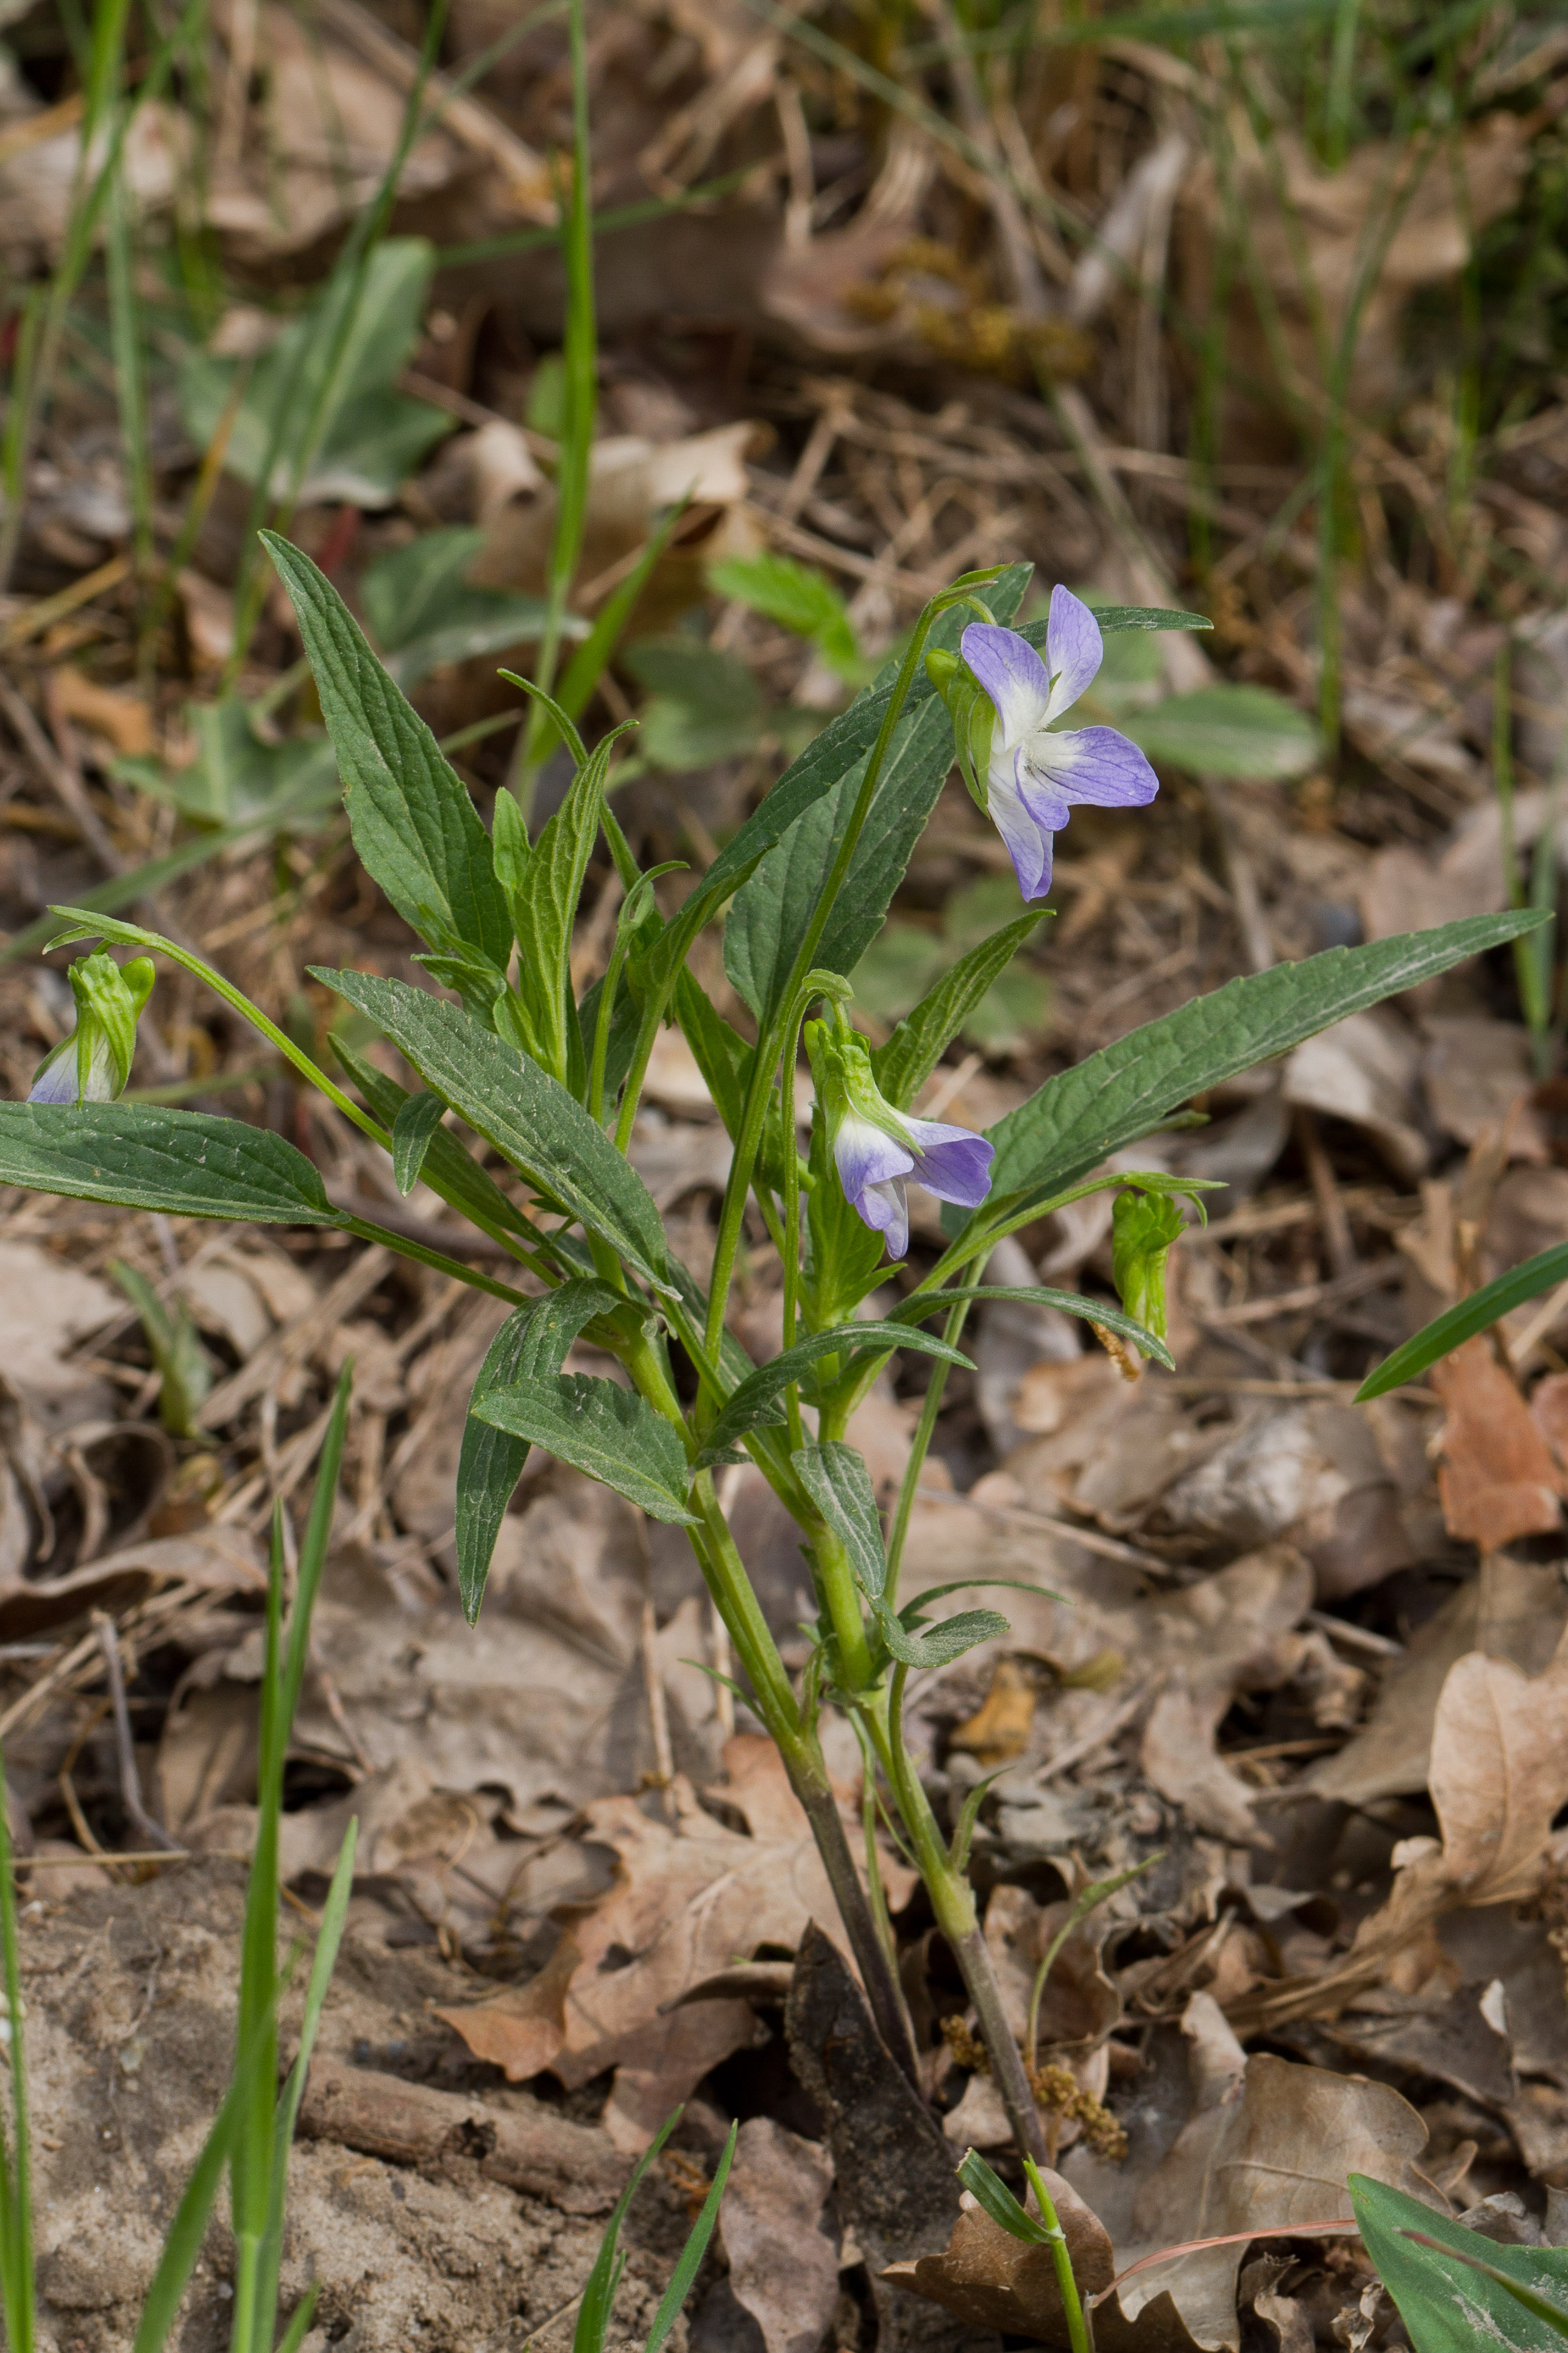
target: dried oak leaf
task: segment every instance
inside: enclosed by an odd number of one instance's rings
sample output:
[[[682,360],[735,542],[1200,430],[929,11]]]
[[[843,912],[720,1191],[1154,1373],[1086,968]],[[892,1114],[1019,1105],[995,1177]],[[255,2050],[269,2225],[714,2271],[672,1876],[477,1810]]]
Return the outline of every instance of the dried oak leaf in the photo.
[[[801,2138],[770,2117],[750,2118],[742,2127],[719,2224],[730,2266],[730,2287],[736,2300],[758,2323],[767,2353],[816,2353],[833,2320],[838,2295],[838,2236],[826,2204],[835,2180],[832,2158],[819,2144]]]
[[[571,1979],[581,1962],[581,1952],[571,1936],[563,1936],[543,1968],[523,1985],[505,1987],[499,1994],[474,2007],[437,2009],[433,2014],[457,2031],[475,2057],[501,2067],[509,2082],[523,2083],[548,2067],[566,2038],[565,2002]]]
[[[967,2193],[947,2250],[886,2267],[880,2276],[889,2283],[940,2304],[962,2320],[1052,2344],[1068,2342],[1065,2319],[1049,2246],[1018,2242],[992,2221]],[[1075,2277],[1086,2296],[1108,2286],[1115,2274],[1110,2238],[1096,2215],[1065,2179],[1047,2169],[1043,2175],[1068,2240]]]
[[[1438,1472],[1438,1491],[1448,1532],[1491,1551],[1526,1535],[1552,1532],[1560,1525],[1563,1477],[1544,1435],[1485,1337],[1478,1335],[1434,1366],[1429,1379],[1447,1408]]]
[[[1436,2206],[1440,2197],[1415,2165],[1428,2137],[1419,2114],[1390,2087],[1260,2053],[1247,2059],[1242,2074],[1218,2100],[1198,2108],[1138,2196],[1133,2215],[1142,2243],[1117,2251],[1123,2270],[1161,2248],[1236,2232],[1333,2220],[1350,2212],[1346,2176],[1363,2170]],[[1236,2289],[1245,2241],[1187,2253],[1137,2273],[1096,2316],[1097,2342],[1114,2353],[1119,2344],[1162,2347],[1173,2341],[1166,2329],[1145,2326],[1154,2302],[1167,2295],[1194,2343],[1209,2353],[1236,2353],[1241,2340]],[[1139,2324],[1135,2337],[1117,2322]]]
[[[1435,1616],[1415,1631],[1404,1656],[1389,1663],[1367,1723],[1338,1753],[1310,1768],[1299,1785],[1326,1798],[1363,1805],[1381,1798],[1420,1791],[1427,1785],[1435,1723],[1447,1676],[1461,1658],[1473,1651],[1508,1662],[1528,1675],[1546,1670],[1568,1618],[1568,1594],[1556,1566],[1521,1563],[1500,1552],[1484,1557],[1479,1576],[1458,1588]]]
[[[563,2032],[545,2063],[570,2090],[613,2066],[617,2072],[604,2121],[618,2147],[637,2150],[713,2065],[757,2038],[755,2016],[747,2001],[731,1998],[680,2004],[688,1989],[769,1946],[793,1951],[814,1919],[833,1934],[837,1911],[813,1839],[770,1744],[746,1743],[740,1800],[748,1820],[768,1827],[751,1836],[735,1831],[706,1811],[684,1776],[671,1785],[676,1821],[650,1819],[632,1796],[602,1799],[584,1810],[585,1839],[614,1852],[617,1875],[607,1896],[575,1919],[572,1932],[580,1957],[564,1991]],[[497,2033],[492,2003],[443,2013],[473,2049]]]
[[[1247,2032],[1289,2016],[1338,2011],[1361,1989],[1387,1981],[1412,1993],[1436,1976],[1446,1991],[1455,1974],[1434,1933],[1438,1918],[1456,1908],[1517,1904],[1538,1894],[1555,1859],[1552,1823],[1568,1799],[1568,1633],[1563,1632],[1546,1671],[1531,1677],[1509,1662],[1473,1651],[1454,1663],[1444,1683],[1434,1721],[1427,1782],[1442,1836],[1405,1839],[1394,1851],[1394,1885],[1384,1905],[1362,1923],[1343,1964],[1312,1980],[1288,1980],[1231,2014]]]

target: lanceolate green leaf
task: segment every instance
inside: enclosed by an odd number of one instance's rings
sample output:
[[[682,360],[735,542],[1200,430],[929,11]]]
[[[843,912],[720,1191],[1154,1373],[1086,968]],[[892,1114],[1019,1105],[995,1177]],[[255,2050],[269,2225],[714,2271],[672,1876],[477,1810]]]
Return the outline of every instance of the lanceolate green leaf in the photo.
[[[581,1241],[563,1234],[544,1234],[500,1189],[450,1131],[438,1125],[431,1133],[421,1172],[425,1182],[447,1203],[476,1224],[515,1235],[536,1248],[569,1263],[584,1253]],[[407,1091],[335,1036],[332,1040],[333,1053],[377,1120],[391,1132],[403,1107],[414,1099]]]
[[[875,1493],[865,1461],[857,1450],[839,1441],[807,1445],[792,1452],[791,1461],[798,1478],[832,1532],[844,1546],[858,1582],[867,1594],[876,1599],[883,1593],[887,1573],[885,1548]]]
[[[279,1135],[240,1121],[121,1101],[76,1108],[0,1102],[0,1183],[174,1215],[331,1227],[346,1222],[330,1202],[314,1165]]]
[[[1008,1620],[993,1610],[963,1611],[922,1631],[915,1631],[884,1607],[877,1614],[878,1630],[890,1655],[899,1662],[921,1670],[944,1665],[983,1642],[1001,1637],[1010,1630]]]
[[[439,1126],[446,1106],[440,1097],[427,1092],[409,1096],[399,1108],[393,1124],[392,1141],[395,1182],[400,1195],[406,1197],[419,1178],[436,1129]]]
[[[1422,1328],[1366,1377],[1357,1393],[1355,1402],[1366,1401],[1420,1377],[1430,1366],[1520,1305],[1568,1279],[1568,1244],[1558,1244],[1535,1255],[1466,1297]]]
[[[753,1050],[712,1005],[689,969],[683,967],[678,978],[673,1000],[677,1018],[724,1126],[732,1138],[739,1134]]]
[[[471,1409],[480,1419],[529,1442],[539,1444],[560,1459],[614,1489],[661,1523],[689,1524],[696,1519],[685,1503],[689,1468],[677,1430],[635,1392],[622,1389],[610,1380],[571,1375],[493,1389]]]
[[[953,756],[951,720],[939,697],[911,698],[895,733],[865,829],[814,958],[818,967],[847,973],[858,964],[879,930],[921,830],[945,782]],[[858,758],[783,839],[774,857],[738,896],[725,932],[725,963],[731,980],[754,1014],[763,1018],[787,978],[839,849],[865,771]],[[1002,621],[1010,620],[1028,583],[1028,566],[1013,566],[989,586],[985,602]],[[931,646],[955,648],[971,614],[961,607],[944,614],[931,633]]]
[[[1271,691],[1256,685],[1218,682],[1121,715],[1120,725],[1154,761],[1196,772],[1258,780],[1300,776],[1321,756],[1321,743],[1316,728],[1305,715]]]
[[[604,740],[575,776],[562,805],[546,822],[509,900],[520,946],[519,985],[541,1042],[540,1060],[563,1083],[567,1082],[572,1060],[568,1041],[577,1024],[568,979],[572,935],[587,866],[598,831],[605,779],[614,737]]]
[[[1213,621],[1205,616],[1175,608],[1104,606],[1095,606],[1094,615],[1102,635],[1131,630],[1161,631],[1174,630],[1191,631],[1213,629]],[[1027,625],[1021,633],[1037,645],[1044,644],[1044,624]]]
[[[1478,917],[1352,948],[1342,948],[1237,980],[1123,1038],[1054,1079],[986,1133],[995,1147],[991,1205],[1011,1196],[1044,1198],[1093,1169],[1112,1151],[1143,1134],[1195,1095],[1240,1071],[1282,1054],[1317,1031],[1538,926],[1546,917],[1529,908]]]
[[[899,1024],[885,1044],[872,1053],[873,1072],[884,1098],[899,1108],[910,1108],[947,1047],[1038,924],[1045,911],[1037,909],[1013,920],[964,955]]]
[[[529,1452],[530,1440],[479,1418],[477,1409],[489,1394],[540,1377],[542,1353],[545,1354],[544,1377],[553,1379],[577,1331],[597,1314],[615,1309],[617,1295],[597,1282],[572,1282],[546,1299],[513,1312],[497,1333],[476,1378],[461,1440],[456,1493],[456,1545],[460,1599],[469,1624],[476,1623],[500,1523]]]
[[[1563,2333],[1546,2318],[1522,2306],[1500,2283],[1439,2251],[1414,2243],[1403,2234],[1411,2230],[1440,2242],[1457,2256],[1473,2256],[1554,2304],[1568,2303],[1568,2249],[1499,2244],[1388,2185],[1352,2173],[1348,2181],[1352,2201],[1368,2254],[1394,2300],[1416,2353],[1473,2353],[1482,2345],[1501,2353],[1563,2353]]]
[[[502,970],[511,949],[511,927],[493,871],[489,839],[465,787],[437,749],[435,738],[379,661],[335,589],[310,559],[275,533],[262,534],[293,602],[344,786],[354,844],[367,869],[397,910],[431,948],[445,954],[466,946]]]
[[[909,1325],[868,1322],[848,1324],[812,1335],[760,1366],[739,1384],[706,1436],[702,1459],[709,1461],[721,1457],[749,1430],[783,1422],[785,1418],[778,1400],[784,1388],[803,1378],[824,1356],[840,1355],[852,1361],[868,1351],[904,1347],[967,1367],[971,1360],[945,1342]]]
[[[629,1268],[660,1291],[670,1289],[662,1227],[651,1197],[638,1176],[580,1103],[525,1054],[483,1028],[458,1008],[407,985],[364,974],[312,967],[312,973],[375,1022],[434,1091],[557,1207],[609,1244]]]

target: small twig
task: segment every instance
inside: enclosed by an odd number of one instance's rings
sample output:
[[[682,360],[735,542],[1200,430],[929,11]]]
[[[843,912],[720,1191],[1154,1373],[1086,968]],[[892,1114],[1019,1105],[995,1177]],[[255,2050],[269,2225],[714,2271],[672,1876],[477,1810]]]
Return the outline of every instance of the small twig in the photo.
[[[1297,1136],[1304,1159],[1319,1214],[1324,1241],[1334,1274],[1339,1277],[1348,1275],[1358,1263],[1346,1206],[1313,1113],[1307,1106],[1298,1107],[1295,1119]]]
[[[166,1852],[177,1849],[177,1843],[146,1810],[142,1798],[124,1687],[118,1639],[113,1620],[105,1611],[94,1611],[91,1619],[103,1656],[113,1719],[122,1806],[131,1823],[149,1845]]]
[[[1237,1326],[1270,1321],[1279,1316],[1345,1303],[1402,1279],[1406,1263],[1397,1256],[1390,1256],[1356,1267],[1344,1274],[1268,1296],[1246,1301],[1235,1306],[1207,1310],[1197,1319],[1202,1324],[1224,1330]]]
[[[37,769],[106,872],[116,877],[126,871],[126,860],[114,847],[79,777],[47,738],[23,696],[6,681],[0,678],[0,709]]]

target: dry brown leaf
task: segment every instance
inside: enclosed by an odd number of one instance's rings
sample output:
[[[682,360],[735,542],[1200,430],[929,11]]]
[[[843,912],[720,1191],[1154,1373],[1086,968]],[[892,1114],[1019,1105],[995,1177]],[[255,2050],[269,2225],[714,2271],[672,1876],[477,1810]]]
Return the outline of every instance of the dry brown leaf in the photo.
[[[1257,1412],[1201,1466],[1185,1475],[1167,1494],[1163,1508],[1173,1525],[1247,1548],[1282,1538],[1298,1546],[1314,1564],[1320,1600],[1356,1591],[1419,1557],[1421,1547],[1405,1523],[1399,1492],[1380,1451],[1372,1420],[1364,1410],[1325,1399]]]
[[[1431,1153],[1422,1127],[1418,1091],[1419,1047],[1408,1029],[1394,1014],[1381,1009],[1352,1015],[1295,1049],[1285,1066],[1284,1096],[1289,1103],[1351,1122],[1370,1136],[1398,1176],[1409,1182],[1423,1174]]]
[[[1450,279],[1465,266],[1474,236],[1514,203],[1527,158],[1526,132],[1519,118],[1497,112],[1468,127],[1458,150],[1407,147],[1402,155],[1379,140],[1361,143],[1338,171],[1325,172],[1302,140],[1271,122],[1266,147],[1248,142],[1228,164],[1223,195],[1210,161],[1201,163],[1184,190],[1176,216],[1188,300],[1206,314],[1214,252],[1226,229],[1228,205],[1246,224],[1253,269],[1268,285],[1267,322],[1254,302],[1252,277],[1234,282],[1230,348],[1237,357],[1236,382],[1255,385],[1278,380],[1283,356],[1289,373],[1286,397],[1319,385],[1324,323],[1332,338],[1352,301],[1356,309],[1355,364],[1348,396],[1359,415],[1393,404],[1404,380],[1397,327],[1404,306],[1415,288]],[[1388,224],[1370,287],[1363,281],[1370,222]],[[1233,447],[1243,438],[1232,418]]]
[[[1529,1102],[1535,1083],[1528,1034],[1521,1026],[1475,1015],[1428,1018],[1425,1025],[1429,1043],[1422,1065],[1426,1099],[1433,1116],[1447,1134],[1468,1146],[1488,1128],[1504,1129],[1511,1158],[1531,1163],[1547,1163],[1551,1155],[1543,1116]]]
[[[722,554],[754,553],[757,536],[743,510],[749,486],[744,458],[766,434],[757,424],[744,421],[663,444],[635,435],[605,435],[594,445],[576,595],[600,600],[618,582],[647,540],[657,512],[685,501],[694,527],[703,522],[700,547],[683,533],[679,543],[666,549],[638,599],[630,626],[634,635],[668,623],[706,593],[706,566]],[[476,584],[509,586],[529,594],[542,593],[555,520],[555,492],[548,487],[529,501],[508,503],[495,516],[469,575]]]
[[[92,680],[72,664],[60,664],[51,674],[51,699],[60,713],[107,740],[117,754],[134,755],[152,754],[156,742],[153,714],[144,698],[132,691],[107,687]]]
[[[997,1662],[987,1695],[980,1709],[953,1731],[948,1746],[973,1756],[979,1764],[987,1767],[1002,1764],[1019,1755],[1026,1746],[1039,1694],[1037,1680],[1019,1662],[1005,1657]]]
[[[1140,2243],[1116,2251],[1122,2269],[1163,2246],[1247,2230],[1336,2219],[1350,2212],[1347,2175],[1365,2171],[1435,2205],[1440,2200],[1416,2166],[1428,2133],[1418,2113],[1388,2086],[1262,2054],[1247,2058],[1239,2084],[1194,2114],[1138,2196],[1133,2214]],[[1207,2248],[1140,2273],[1118,2292],[1121,2313],[1134,2322],[1159,2295],[1169,2295],[1199,2347],[1236,2353],[1241,2340],[1235,2286],[1246,2244]]]
[[[111,1394],[103,1379],[70,1359],[75,1344],[97,1328],[117,1321],[126,1313],[122,1296],[108,1284],[32,1241],[0,1241],[0,1358],[7,1377],[26,1397],[28,1408],[49,1430],[62,1421],[100,1416],[110,1409]]]
[[[1455,1664],[1445,1683],[1435,1722],[1428,1787],[1441,1825],[1444,1873],[1469,1905],[1517,1902],[1534,1893],[1541,1877],[1554,1818],[1568,1798],[1568,1638],[1565,1633],[1544,1673],[1530,1678],[1510,1663],[1475,1651]]]
[[[1554,1862],[1552,1823],[1568,1799],[1568,1633],[1564,1631],[1544,1672],[1528,1676],[1511,1663],[1474,1651],[1458,1661],[1446,1676],[1433,1724],[1428,1783],[1442,1836],[1407,1838],[1394,1849],[1394,1884],[1383,1907],[1362,1922],[1345,1961],[1314,1979],[1288,1980],[1232,2012],[1251,2031],[1268,2018],[1334,2013],[1363,1989],[1390,1981],[1400,1992],[1417,1993],[1426,1986],[1445,2000],[1458,1979],[1435,1932],[1439,1918],[1455,1908],[1524,1902],[1538,1894]]]
[[[650,1818],[629,1796],[604,1799],[585,1809],[585,1836],[616,1857],[616,1880],[607,1895],[574,1920],[572,1932],[580,1956],[565,1997],[565,2035],[547,2063],[570,2089],[613,2066],[617,2070],[605,2120],[618,2147],[638,2149],[713,2064],[757,2038],[756,2020],[745,2000],[723,2000],[678,2006],[687,1989],[769,1945],[793,1950],[812,1920],[835,1934],[837,1912],[816,1848],[772,1745],[752,1738],[739,1756],[740,1788],[719,1793],[770,1829],[750,1836],[735,1832],[705,1810],[682,1776],[671,1787],[675,1822]],[[491,2032],[485,2006],[445,2014],[466,2040]]]
[[[425,1603],[416,1589],[400,1588],[363,1552],[342,1550],[329,1563],[314,1620],[312,1662],[331,1678],[336,1709],[314,1678],[306,1686],[296,1736],[316,1753],[387,1768],[415,1751],[434,1785],[457,1791],[503,1790],[510,1827],[533,1835],[563,1830],[581,1804],[632,1782],[656,1761],[639,1669],[640,1567],[630,1508],[608,1492],[574,1476],[504,1523],[480,1630],[477,1638],[448,1595]]]
[[[720,2232],[730,2263],[730,2287],[736,2300],[758,2323],[767,2353],[816,2353],[833,2320],[838,2295],[838,2234],[826,2206],[835,2181],[832,2158],[819,2144],[803,2139],[770,2117],[756,2116],[742,2124],[720,2217]]]
[[[1541,1430],[1485,1335],[1477,1335],[1435,1365],[1428,1378],[1447,1408],[1438,1472],[1438,1490],[1449,1534],[1475,1541],[1485,1550],[1496,1550],[1526,1535],[1547,1533],[1560,1525],[1563,1475]]]
[[[1466,1583],[1413,1635],[1406,1654],[1388,1663],[1368,1721],[1337,1754],[1311,1767],[1299,1786],[1356,1806],[1426,1788],[1435,1718],[1447,1674],[1458,1660],[1472,1650],[1509,1662],[1529,1675],[1545,1671],[1568,1618],[1568,1593],[1558,1567],[1517,1562],[1505,1553],[1483,1558],[1479,1576]]]
[[[259,1594],[267,1582],[253,1540],[239,1528],[226,1526],[179,1535],[144,1539],[121,1546],[58,1578],[20,1578],[0,1591],[0,1639],[25,1640],[91,1609],[115,1609],[164,1586],[179,1583],[208,1594]]]
[[[563,1934],[544,1967],[523,1985],[508,1987],[487,2001],[469,2007],[436,2009],[433,2014],[455,2029],[476,2058],[500,2067],[510,2083],[526,2082],[548,2066],[566,2037],[564,2008],[569,1983],[583,1957],[572,1936]]]
[[[1184,1807],[1197,1826],[1242,1841],[1257,1834],[1251,1810],[1254,1794],[1220,1759],[1215,1743],[1216,1729],[1238,1691],[1268,1688],[1288,1680],[1300,1660],[1300,1643],[1291,1631],[1311,1603],[1313,1578],[1309,1562],[1290,1546],[1279,1544],[1254,1554],[1184,1591],[1141,1606],[1121,1645],[1134,1662],[1147,1661],[1162,1675],[1161,1689],[1144,1735],[1142,1769],[1160,1793]]]
[[[989,2218],[967,2192],[947,2250],[887,2267],[880,2275],[890,2284],[939,2303],[966,2323],[1066,2345],[1066,2324],[1050,2247],[1017,2241]],[[1058,2174],[1046,2168],[1042,2174],[1067,2238],[1076,2280],[1086,2296],[1110,2285],[1115,2268],[1110,2235],[1076,2190]],[[1037,2214],[1037,2203],[1030,2193],[1030,2210]]]

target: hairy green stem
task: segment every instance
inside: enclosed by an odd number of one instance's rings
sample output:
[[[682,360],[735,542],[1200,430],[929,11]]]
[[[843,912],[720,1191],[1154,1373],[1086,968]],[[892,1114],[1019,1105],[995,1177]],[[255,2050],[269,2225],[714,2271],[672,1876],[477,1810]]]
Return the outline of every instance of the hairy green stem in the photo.
[[[955,1955],[991,2061],[994,2077],[1019,2150],[1048,2163],[1044,2132],[1017,2045],[1008,2027],[992,1957],[980,1929],[973,1891],[949,1852],[922,1783],[908,1754],[902,1733],[903,1701],[909,1669],[901,1664],[894,1672],[889,1691],[873,1697],[864,1709],[865,1720],[893,1792],[940,1929]]]
[[[919,2077],[911,2034],[892,1961],[883,1940],[870,1898],[858,1873],[815,1732],[805,1721],[714,1493],[710,1472],[703,1471],[694,1482],[690,1499],[700,1516],[700,1526],[688,1530],[710,1593],[730,1635],[736,1657],[751,1683],[760,1715],[780,1752],[790,1783],[807,1817],[879,2034],[899,2067],[918,2090]]]
[[[944,1394],[949,1365],[942,1359],[932,1362],[921,1413],[913,1436],[887,1543],[887,1568],[883,1597],[889,1609],[896,1609],[899,1574],[921,1476],[931,1446]],[[969,1302],[961,1302],[950,1311],[943,1335],[949,1345],[956,1345],[967,1315]]]
[[[811,1530],[810,1540],[818,1572],[819,1589],[832,1625],[838,1653],[838,1677],[845,1690],[854,1694],[866,1691],[875,1683],[877,1672],[866,1634],[860,1594],[846,1548],[832,1530],[818,1522]]]

